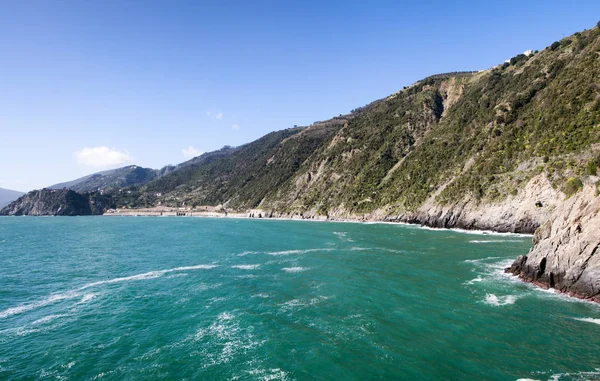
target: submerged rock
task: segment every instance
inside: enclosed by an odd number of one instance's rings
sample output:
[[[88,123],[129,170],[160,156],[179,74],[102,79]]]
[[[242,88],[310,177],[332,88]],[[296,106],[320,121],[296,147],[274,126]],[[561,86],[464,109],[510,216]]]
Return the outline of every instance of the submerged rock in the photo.
[[[555,210],[550,219],[543,224],[536,230],[533,240],[533,246],[527,256],[520,256],[515,261],[506,271],[518,276],[524,280],[533,282],[543,287],[550,287],[575,296],[600,302],[600,197],[596,196],[595,187],[588,185],[582,191],[565,201],[563,205]]]

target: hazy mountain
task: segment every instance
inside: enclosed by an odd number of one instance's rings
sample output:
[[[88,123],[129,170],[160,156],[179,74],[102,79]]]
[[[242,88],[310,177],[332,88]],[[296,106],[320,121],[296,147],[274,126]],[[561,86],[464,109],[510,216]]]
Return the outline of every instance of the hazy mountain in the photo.
[[[0,209],[7,205],[11,202],[15,200],[25,193],[17,191],[1,188],[0,189]]]

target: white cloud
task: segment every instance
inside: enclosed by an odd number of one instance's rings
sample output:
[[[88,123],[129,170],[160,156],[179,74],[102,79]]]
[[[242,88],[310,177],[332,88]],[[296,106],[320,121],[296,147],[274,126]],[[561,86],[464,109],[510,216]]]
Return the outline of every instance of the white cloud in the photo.
[[[74,153],[75,158],[78,164],[98,168],[105,168],[114,167],[131,161],[132,159],[131,155],[126,151],[119,151],[115,149],[111,149],[105,146],[100,146],[98,147],[86,147],[81,150]]]
[[[211,117],[211,118],[219,120],[223,119],[223,113],[219,112],[215,112],[209,111],[207,112],[207,116]]]
[[[190,159],[198,156],[204,153],[192,146],[188,146],[190,147],[184,148],[181,150],[183,154],[186,159]]]
[[[233,130],[239,130],[240,128],[239,124],[233,124],[232,127]]]

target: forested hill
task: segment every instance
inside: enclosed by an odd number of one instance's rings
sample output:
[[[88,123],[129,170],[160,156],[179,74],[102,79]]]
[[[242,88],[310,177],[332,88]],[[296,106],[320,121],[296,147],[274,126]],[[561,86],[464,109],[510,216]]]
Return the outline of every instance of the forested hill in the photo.
[[[130,207],[160,205],[222,205],[231,210],[264,209],[280,215],[325,216],[336,218],[398,219],[444,225],[476,225],[477,214],[488,205],[500,205],[500,214],[517,201],[523,203],[510,218],[521,221],[500,230],[534,230],[547,215],[546,210],[529,210],[530,198],[540,197],[552,205],[578,191],[587,182],[594,182],[600,158],[600,29],[595,27],[553,43],[542,51],[518,55],[502,65],[480,72],[463,72],[434,75],[350,113],[308,126],[274,132],[246,145],[206,154],[172,171],[129,188],[126,205]],[[126,199],[115,194],[115,205],[123,206]]]
[[[472,205],[501,202],[515,196],[536,176],[543,176],[555,190],[568,196],[576,191],[596,173],[599,157],[600,123],[600,30],[596,27],[553,43],[542,51],[519,55],[492,69],[475,73],[452,73],[431,76],[388,97],[355,110],[350,114],[307,127],[275,132],[242,147],[231,155],[218,156],[160,178],[136,190],[139,197],[136,205],[160,203],[164,205],[182,205],[222,204],[232,209],[264,208],[280,213],[339,216],[375,215],[383,217],[415,213],[425,205],[448,206],[464,203]]]

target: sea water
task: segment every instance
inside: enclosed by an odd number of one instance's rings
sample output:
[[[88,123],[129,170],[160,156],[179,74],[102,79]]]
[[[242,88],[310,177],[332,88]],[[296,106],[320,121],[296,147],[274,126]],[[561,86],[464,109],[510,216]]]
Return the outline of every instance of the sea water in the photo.
[[[0,380],[338,380],[580,380],[600,378],[600,306],[541,290],[503,273],[503,268],[531,247],[531,237],[428,230],[413,226],[394,225],[174,217],[9,217],[0,219]]]

